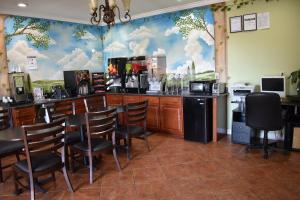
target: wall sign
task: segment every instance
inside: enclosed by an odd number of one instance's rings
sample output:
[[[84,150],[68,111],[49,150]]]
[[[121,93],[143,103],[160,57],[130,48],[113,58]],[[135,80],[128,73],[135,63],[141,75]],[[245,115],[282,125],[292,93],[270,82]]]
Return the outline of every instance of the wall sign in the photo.
[[[242,16],[236,16],[234,17],[230,17],[230,33],[232,33],[241,32],[242,30]]]
[[[264,12],[266,13],[258,13],[257,16],[257,29],[269,29],[270,27],[270,13],[268,12]]]
[[[36,56],[27,56],[27,60],[28,64],[27,62],[27,68],[30,70],[37,70],[38,68],[37,64],[37,60]]]
[[[243,16],[243,28],[244,26],[243,30],[246,31],[252,31],[257,30],[257,14],[255,13],[253,14],[248,14]]]

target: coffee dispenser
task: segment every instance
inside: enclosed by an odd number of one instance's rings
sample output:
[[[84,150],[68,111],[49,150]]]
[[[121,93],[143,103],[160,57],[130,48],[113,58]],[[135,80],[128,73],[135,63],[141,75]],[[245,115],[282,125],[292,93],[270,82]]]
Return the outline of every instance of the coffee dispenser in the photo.
[[[16,103],[23,102],[27,101],[28,93],[29,93],[29,89],[28,74],[21,72],[16,72],[12,73],[8,73],[10,86],[11,92],[11,94],[14,99]]]

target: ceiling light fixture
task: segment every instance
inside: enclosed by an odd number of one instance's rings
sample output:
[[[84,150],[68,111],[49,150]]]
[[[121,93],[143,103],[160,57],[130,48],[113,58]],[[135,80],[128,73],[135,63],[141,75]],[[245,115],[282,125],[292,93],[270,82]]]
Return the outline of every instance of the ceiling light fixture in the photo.
[[[89,5],[91,13],[91,23],[94,25],[98,25],[102,22],[101,21],[105,22],[108,26],[108,28],[109,28],[115,24],[115,18],[117,14],[118,19],[123,23],[127,22],[131,20],[131,17],[129,13],[130,9],[130,4],[131,0],[122,0],[124,9],[125,11],[124,20],[121,19],[121,17],[120,8],[116,5],[116,1],[114,0],[105,0],[105,4],[102,4],[98,6],[98,0],[91,0]]]
[[[16,4],[18,5],[18,7],[24,8],[28,6],[28,4],[24,3],[21,2],[21,3]]]

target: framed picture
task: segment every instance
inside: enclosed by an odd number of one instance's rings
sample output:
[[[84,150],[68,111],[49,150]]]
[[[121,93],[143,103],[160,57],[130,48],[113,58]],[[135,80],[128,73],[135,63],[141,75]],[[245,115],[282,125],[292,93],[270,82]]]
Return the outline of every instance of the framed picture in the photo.
[[[241,32],[242,30],[242,16],[233,16],[235,17],[230,17],[230,33],[232,33]]]
[[[257,14],[255,13],[251,14],[247,14],[243,16],[243,30],[246,31],[253,31],[257,30]]]

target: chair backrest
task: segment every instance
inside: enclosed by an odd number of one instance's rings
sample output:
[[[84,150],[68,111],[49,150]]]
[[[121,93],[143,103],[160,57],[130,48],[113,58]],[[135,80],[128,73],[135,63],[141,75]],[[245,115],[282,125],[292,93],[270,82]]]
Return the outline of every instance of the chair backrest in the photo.
[[[8,109],[2,109],[4,110],[0,110],[0,130],[1,130],[9,128],[10,124],[9,126],[9,114]]]
[[[84,101],[86,112],[95,112],[99,111],[105,107],[106,107],[106,100],[105,95],[101,96],[95,96],[89,97],[84,99]]]
[[[50,106],[48,109],[50,117],[50,121],[53,121],[60,118],[65,117],[69,115],[74,115],[75,113],[75,103],[72,101],[63,101],[55,103],[53,107],[51,108]]]
[[[75,113],[75,105],[73,101],[63,101],[55,103],[54,108],[54,113],[61,114],[71,115]]]
[[[91,140],[92,138],[96,138],[111,137],[113,141],[114,145],[115,143],[115,137],[116,117],[117,117],[116,108],[115,108],[104,111],[94,112],[88,112],[84,115],[86,116],[87,132],[86,131],[89,147],[91,147]]]
[[[31,125],[22,126],[23,131],[23,135],[25,150],[26,155],[27,159],[31,156],[39,155],[43,154],[47,154],[55,152],[59,149],[64,146],[65,126],[65,122],[66,122],[64,118],[61,118],[49,123],[43,123]]]
[[[147,111],[148,105],[148,100],[145,101],[144,101],[133,103],[128,103],[126,106],[126,120],[128,126],[132,125],[143,124],[144,128],[146,128]]]
[[[265,93],[262,92],[258,93],[251,93],[246,96],[246,125],[250,127],[255,129],[262,130],[273,131],[282,129],[283,125],[282,115],[281,102],[280,97],[278,94],[274,93]]]

